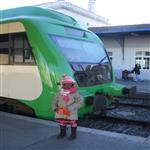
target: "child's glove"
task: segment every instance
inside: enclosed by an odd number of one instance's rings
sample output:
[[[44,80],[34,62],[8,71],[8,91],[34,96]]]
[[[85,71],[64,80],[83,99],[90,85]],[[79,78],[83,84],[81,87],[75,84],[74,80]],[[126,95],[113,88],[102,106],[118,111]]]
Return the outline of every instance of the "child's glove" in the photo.
[[[59,108],[57,112],[58,114],[63,115],[61,114],[65,115],[70,116],[70,111],[66,108],[62,107],[64,108]]]
[[[70,111],[66,108],[63,109],[64,112],[63,113],[68,116],[70,116]]]
[[[62,113],[63,115],[63,110],[64,109],[60,108],[57,110],[57,113],[61,115]]]

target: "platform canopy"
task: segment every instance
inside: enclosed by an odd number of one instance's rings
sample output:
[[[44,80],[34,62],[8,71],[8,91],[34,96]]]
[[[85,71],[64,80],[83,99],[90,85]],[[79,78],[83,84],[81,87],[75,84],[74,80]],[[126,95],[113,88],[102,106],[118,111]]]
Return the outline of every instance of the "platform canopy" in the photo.
[[[127,25],[113,26],[97,27],[92,27],[88,29],[92,31],[99,36],[103,36],[101,37],[107,36],[111,37],[113,36],[130,35],[137,36],[145,34],[150,34],[150,24],[138,24],[134,25]]]

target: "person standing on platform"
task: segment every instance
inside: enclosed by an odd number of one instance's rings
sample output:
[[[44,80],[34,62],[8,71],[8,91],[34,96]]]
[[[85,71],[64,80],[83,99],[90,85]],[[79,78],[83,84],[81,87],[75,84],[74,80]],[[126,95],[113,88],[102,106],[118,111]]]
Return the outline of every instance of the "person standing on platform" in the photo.
[[[78,114],[78,109],[82,106],[83,100],[83,99],[79,93],[76,86],[75,85],[76,83],[74,79],[66,75],[64,75],[62,81],[62,86],[61,90],[57,93],[52,105],[52,109],[54,110],[55,114],[55,118],[58,123],[59,123],[60,127],[60,132],[57,138],[62,138],[66,136],[66,126],[68,123],[71,127],[71,132],[70,139],[74,139],[76,138],[77,126]]]
[[[139,64],[135,64],[135,66],[133,70],[130,72],[135,73],[135,76],[134,81],[141,81],[141,75],[140,77],[141,71],[140,73],[141,66]]]

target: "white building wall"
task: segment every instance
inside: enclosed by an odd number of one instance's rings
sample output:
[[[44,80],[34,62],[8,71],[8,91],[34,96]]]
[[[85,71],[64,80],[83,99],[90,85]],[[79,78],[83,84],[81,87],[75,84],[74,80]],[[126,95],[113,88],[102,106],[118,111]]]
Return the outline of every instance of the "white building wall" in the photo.
[[[130,36],[126,37],[126,43],[125,48],[126,48],[125,52],[125,56],[126,58],[124,64],[127,64],[125,65],[129,66],[129,70],[131,67],[131,69],[133,68],[135,64],[136,52],[139,51],[144,51],[142,52],[149,51],[150,53],[150,35],[146,35],[144,36]],[[150,69],[141,69],[141,75],[143,79],[146,79],[150,80]],[[129,56],[129,60],[127,59]]]
[[[69,11],[70,10],[64,9],[57,9],[57,11],[65,14],[70,16],[74,18],[83,26],[87,28],[90,27],[102,26],[106,26],[106,23],[105,23],[98,21],[95,19],[90,18],[77,13]]]
[[[115,69],[121,69],[119,68],[123,65],[122,62],[122,56],[120,43],[115,39],[109,38],[103,38],[102,41],[103,41],[107,51],[112,52],[112,65],[115,66]]]
[[[147,35],[143,36],[126,36],[124,40],[124,61],[123,59],[122,48],[120,44],[120,39],[116,38],[101,38],[104,43],[106,50],[113,53],[112,60],[112,64],[114,69],[116,73],[116,77],[120,78],[121,76],[121,71],[125,69],[130,70],[132,70],[135,65],[136,50],[137,51],[149,51],[150,53],[150,35]],[[150,80],[150,69],[141,69],[141,75],[142,79]]]

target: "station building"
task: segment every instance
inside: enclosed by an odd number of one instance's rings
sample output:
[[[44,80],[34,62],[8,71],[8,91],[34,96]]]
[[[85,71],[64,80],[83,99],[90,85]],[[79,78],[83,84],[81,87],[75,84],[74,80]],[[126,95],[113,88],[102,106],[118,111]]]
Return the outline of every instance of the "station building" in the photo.
[[[90,30],[94,32],[100,37],[104,44],[108,52],[108,54],[112,62],[113,67],[115,71],[116,75],[117,78],[121,78],[122,74],[121,74],[123,70],[127,69],[127,70],[131,71],[135,65],[137,63],[141,65],[141,75],[142,79],[146,80],[150,80],[150,24],[138,24],[136,25],[131,25],[113,26],[97,27],[89,28]]]
[[[81,25],[85,27],[85,28],[92,27],[101,26],[105,26],[109,25],[109,21],[108,18],[106,18],[102,16],[98,15],[94,13],[94,9],[95,1],[97,0],[89,0],[88,5],[88,10],[84,9],[73,4],[64,0],[56,0],[56,2],[51,2],[45,3],[38,5],[38,6],[49,9],[53,9],[54,10],[70,16],[76,19],[80,24]]]

